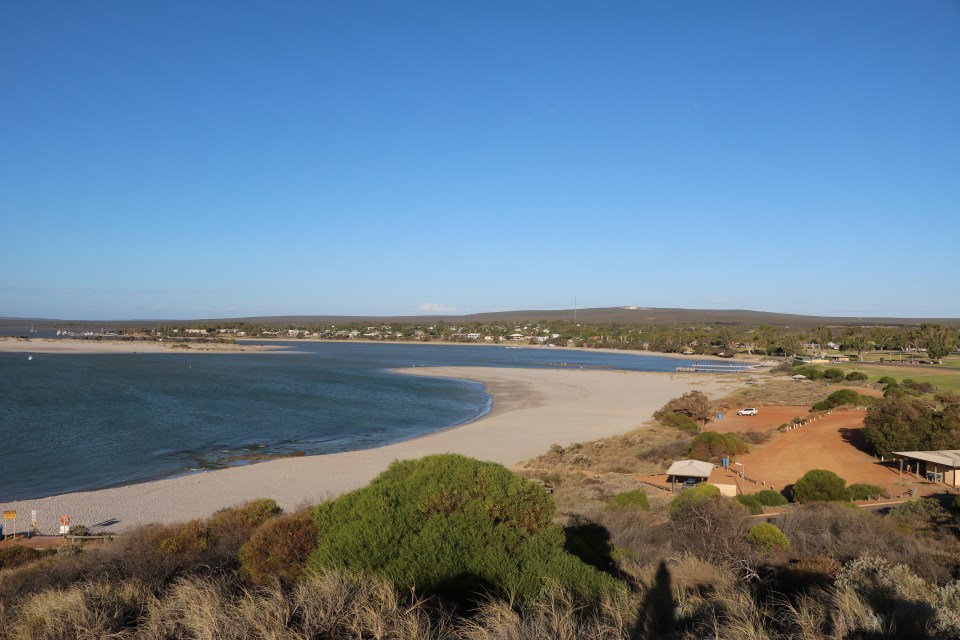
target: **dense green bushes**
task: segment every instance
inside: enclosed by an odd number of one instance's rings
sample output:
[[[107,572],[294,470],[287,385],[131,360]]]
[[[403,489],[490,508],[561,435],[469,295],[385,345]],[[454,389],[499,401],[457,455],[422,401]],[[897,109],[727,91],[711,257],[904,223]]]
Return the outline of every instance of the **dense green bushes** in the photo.
[[[844,377],[848,381],[863,381],[868,380],[868,377],[864,372],[854,371],[849,373]]]
[[[960,404],[946,399],[940,407],[921,399],[888,397],[879,401],[869,409],[864,420],[864,435],[876,453],[883,456],[889,456],[895,451],[960,449]]]
[[[776,550],[786,550],[789,546],[789,541],[786,536],[779,528],[772,524],[764,522],[755,525],[749,529],[747,536],[750,543],[760,551],[764,553]]]
[[[842,406],[855,406],[868,405],[873,403],[874,399],[870,397],[862,395],[851,389],[841,389],[832,393],[824,400],[814,404],[811,408],[814,411],[827,411]]]
[[[698,429],[698,422],[689,416],[679,413],[669,413],[660,418],[660,422],[664,425],[682,430],[695,431]]]
[[[758,515],[763,513],[763,507],[755,495],[737,495],[734,500],[746,507],[752,515]]]
[[[702,483],[684,490],[670,501],[669,510],[672,518],[676,518],[692,507],[709,501],[720,496],[719,488],[708,483]]]
[[[357,570],[384,576],[402,590],[415,586],[418,591],[435,592],[468,598],[484,592],[514,598],[519,602],[531,603],[546,583],[554,583],[595,601],[603,593],[617,588],[618,583],[564,551],[564,531],[552,522],[554,503],[541,486],[518,477],[496,464],[482,462],[456,455],[435,455],[418,460],[397,462],[363,488],[316,507],[312,517],[320,529],[318,549],[310,556],[308,566],[316,572],[331,568]]]
[[[718,462],[723,458],[749,452],[749,446],[744,442],[732,434],[723,434],[711,431],[707,431],[697,435],[692,441],[689,447],[689,455],[695,459],[705,461]]]
[[[770,489],[765,489],[755,494],[757,499],[761,505],[773,507],[786,505],[788,502],[784,496],[778,492]]]
[[[846,486],[846,482],[835,473],[828,470],[810,470],[793,485],[793,498],[795,502],[804,503],[819,501],[845,501],[849,499],[848,490]]]
[[[886,490],[876,485],[861,483],[855,483],[848,486],[849,498],[852,500],[864,500],[881,498],[886,495]]]

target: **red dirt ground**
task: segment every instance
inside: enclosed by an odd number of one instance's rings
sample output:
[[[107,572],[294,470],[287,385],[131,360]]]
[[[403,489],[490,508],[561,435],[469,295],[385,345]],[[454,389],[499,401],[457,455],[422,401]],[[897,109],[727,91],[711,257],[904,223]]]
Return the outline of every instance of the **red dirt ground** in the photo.
[[[912,488],[925,495],[942,491],[943,487],[909,475],[900,475],[896,463],[882,463],[867,452],[867,445],[862,431],[865,412],[851,409],[833,411],[796,429],[785,432],[773,431],[771,439],[763,445],[754,445],[751,453],[738,456],[735,461],[743,464],[730,467],[738,471],[743,470],[746,476],[756,482],[745,482],[744,493],[754,493],[764,488],[780,490],[796,481],[810,469],[827,469],[833,471],[846,480],[848,484],[867,483],[882,486],[894,499]],[[706,429],[722,432],[768,431],[796,417],[810,417],[807,408],[799,406],[758,406],[758,416],[725,415],[722,421],[712,421]],[[646,482],[668,488],[665,475],[639,478]],[[727,474],[722,470],[716,470],[715,474]]]
[[[799,479],[803,474],[812,469],[827,469],[833,471],[846,480],[848,484],[865,483],[880,485],[894,497],[912,487],[923,493],[937,490],[935,485],[906,476],[901,476],[892,463],[883,464],[865,451],[866,444],[862,431],[865,412],[854,410],[839,410],[786,433],[775,433],[768,443],[754,448],[753,452],[737,457],[736,461],[743,464],[745,473],[748,477],[780,490]],[[760,416],[777,408],[760,408]]]
[[[724,433],[731,432],[764,431],[774,429],[784,423],[789,422],[795,417],[807,417],[809,413],[809,407],[801,406],[758,406],[758,416],[739,416],[734,412],[724,415],[722,420],[718,421],[714,420],[706,426],[706,430]]]

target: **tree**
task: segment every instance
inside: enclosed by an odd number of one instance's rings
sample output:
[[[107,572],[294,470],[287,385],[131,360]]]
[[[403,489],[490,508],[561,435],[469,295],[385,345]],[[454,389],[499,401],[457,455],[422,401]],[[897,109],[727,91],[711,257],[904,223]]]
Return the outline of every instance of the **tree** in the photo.
[[[847,501],[849,496],[845,481],[832,471],[818,469],[809,471],[794,484],[793,491],[793,498],[795,502],[804,503],[823,501]]]
[[[894,332],[889,328],[877,326],[872,328],[870,331],[870,339],[874,344],[875,348],[879,350],[885,350],[887,346],[891,344],[894,338]]]
[[[942,363],[942,358],[948,355],[956,348],[957,338],[957,334],[955,330],[948,329],[942,325],[936,324],[922,324],[920,328],[920,346],[926,349],[927,355],[933,360],[938,363]]]
[[[700,429],[713,417],[712,406],[706,395],[699,391],[691,391],[677,398],[671,400],[654,414],[655,419],[662,420],[670,414],[678,414],[688,416],[697,422]]]
[[[843,340],[843,347],[846,349],[851,349],[857,352],[859,360],[863,361],[864,352],[869,348],[870,343],[866,335],[861,328],[855,328],[847,331]]]
[[[779,337],[778,341],[778,349],[782,352],[784,356],[789,357],[794,356],[801,353],[803,349],[803,340],[798,334],[792,333],[788,333]]]

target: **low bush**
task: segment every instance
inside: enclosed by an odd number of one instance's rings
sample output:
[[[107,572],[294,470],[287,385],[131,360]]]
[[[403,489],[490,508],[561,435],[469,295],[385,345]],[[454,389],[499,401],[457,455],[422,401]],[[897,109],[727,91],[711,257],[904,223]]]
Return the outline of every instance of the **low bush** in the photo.
[[[750,543],[761,552],[766,553],[777,550],[786,550],[789,546],[789,541],[785,534],[776,526],[769,523],[763,522],[753,526],[748,530],[747,537]]]
[[[832,393],[824,400],[814,404],[811,408],[814,411],[827,411],[840,406],[856,406],[872,404],[873,398],[862,395],[851,389],[841,389]]]
[[[880,384],[887,385],[891,384],[896,385],[897,383],[896,379],[889,376],[883,376],[876,381]]]
[[[953,504],[953,509],[957,511],[960,511],[960,494],[958,494],[958,495],[954,497]]]
[[[671,517],[675,517],[691,507],[711,500],[720,496],[719,488],[708,483],[702,483],[684,490],[678,495],[672,499],[669,505],[669,509]]]
[[[308,510],[281,516],[267,521],[256,530],[248,542],[239,549],[239,558],[243,574],[258,584],[264,584],[274,579],[291,582],[303,577],[309,555],[316,549],[319,530]]]
[[[333,568],[373,573],[390,580],[399,590],[411,589],[462,598],[475,598],[481,592],[514,598],[520,605],[532,602],[546,582],[552,582],[591,601],[622,587],[621,583],[587,565],[564,550],[564,531],[552,522],[555,505],[542,486],[520,478],[499,465],[448,454],[396,462],[365,487],[318,506],[312,516],[320,531],[317,549],[310,556],[307,567],[316,573]]]
[[[758,515],[763,513],[763,507],[757,498],[753,495],[738,495],[734,499],[739,503],[745,506],[752,515]]]
[[[793,501],[801,503],[807,503],[821,501],[845,501],[849,499],[849,495],[846,482],[835,473],[828,470],[810,470],[793,485]]]
[[[848,486],[849,496],[851,500],[865,500],[881,498],[886,495],[886,490],[879,486],[870,484],[860,483],[855,483]]]
[[[0,571],[17,567],[28,564],[44,556],[39,550],[22,546],[9,546],[11,547],[0,548]]]
[[[718,462],[723,458],[749,452],[749,446],[737,437],[731,434],[723,434],[711,431],[707,431],[697,435],[691,442],[689,449],[689,455],[694,459],[706,461]]]
[[[659,420],[661,423],[666,426],[675,428],[686,431],[695,431],[698,429],[698,425],[697,421],[687,415],[676,413],[669,413]]]
[[[863,381],[868,380],[867,374],[858,371],[854,371],[849,373],[845,376],[845,380],[850,381]]]
[[[641,490],[632,490],[616,494],[607,501],[607,509],[641,509],[645,511],[650,511],[648,496]]]
[[[802,375],[811,380],[821,379],[825,377],[824,371],[819,368],[811,366],[801,366],[793,368],[794,375]]]
[[[788,502],[784,496],[778,492],[770,489],[765,489],[755,494],[756,498],[761,505],[773,507],[786,505]]]
[[[827,368],[823,373],[823,378],[833,381],[839,381],[845,379],[845,373],[843,369],[835,368]]]

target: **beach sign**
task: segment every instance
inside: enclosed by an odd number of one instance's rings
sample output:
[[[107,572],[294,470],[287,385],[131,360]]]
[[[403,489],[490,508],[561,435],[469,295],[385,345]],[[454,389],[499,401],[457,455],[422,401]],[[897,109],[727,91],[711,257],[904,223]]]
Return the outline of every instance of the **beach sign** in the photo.
[[[70,530],[70,524],[71,520],[68,514],[62,514],[59,519],[60,525],[59,531],[61,535],[69,534]]]
[[[14,510],[5,510],[3,513],[3,520],[15,520],[17,517],[17,512]]]

